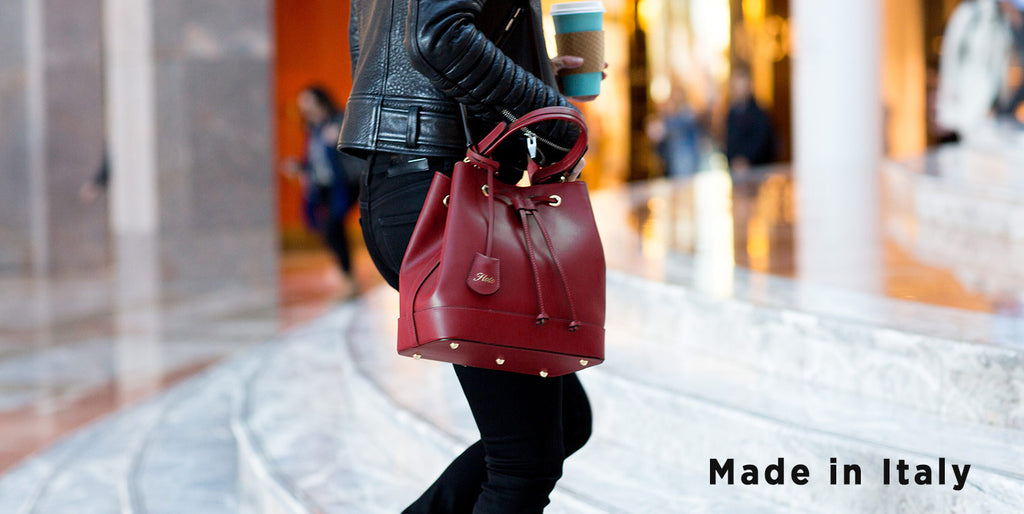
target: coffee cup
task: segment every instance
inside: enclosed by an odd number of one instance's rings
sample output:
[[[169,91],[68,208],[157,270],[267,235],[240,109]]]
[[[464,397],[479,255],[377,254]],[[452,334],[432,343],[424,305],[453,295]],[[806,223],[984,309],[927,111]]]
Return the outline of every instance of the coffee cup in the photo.
[[[606,10],[600,0],[587,0],[552,4],[550,13],[554,21],[557,51],[559,56],[577,56],[583,58],[583,63],[580,67],[563,69],[560,74],[562,81],[562,88],[564,95],[572,97],[582,97],[595,96],[600,93],[602,74],[604,67],[604,47],[603,14]]]

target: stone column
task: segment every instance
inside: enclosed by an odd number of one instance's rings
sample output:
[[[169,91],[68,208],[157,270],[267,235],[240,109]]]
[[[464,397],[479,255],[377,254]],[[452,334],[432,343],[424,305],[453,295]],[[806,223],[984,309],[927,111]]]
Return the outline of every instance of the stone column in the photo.
[[[94,175],[101,162],[104,132],[102,101],[99,0],[8,0],[0,8],[0,156],[0,263],[0,272],[76,272],[100,268],[107,263],[106,212],[103,202],[85,203],[78,200],[77,193],[82,184]]]
[[[101,165],[104,149],[102,34],[100,0],[37,0],[43,5],[45,48],[45,129],[47,226],[50,269],[59,273],[89,271],[104,268],[108,264],[106,202],[101,199],[90,203],[78,200],[78,192],[82,184],[92,179]]]
[[[120,395],[127,400],[158,388],[164,367],[159,310],[161,295],[160,263],[157,253],[159,246],[156,145],[156,120],[152,33],[154,28],[151,1],[121,0],[104,0],[104,42],[107,127],[110,173],[110,224],[113,233],[115,253],[114,294],[115,329],[114,361]]]
[[[22,273],[29,270],[33,255],[32,248],[32,225],[31,221],[32,191],[30,168],[28,118],[29,104],[28,91],[29,75],[27,67],[29,48],[28,37],[41,29],[37,14],[31,12],[28,5],[31,0],[9,0],[0,7],[0,157],[0,246],[0,273]],[[38,43],[38,35],[34,39]]]
[[[117,236],[155,237],[158,226],[156,186],[157,166],[155,154],[156,138],[156,125],[153,50],[152,36],[153,24],[150,1],[118,0],[104,0],[104,41],[107,126],[107,135],[111,175],[110,186],[110,225]]]
[[[812,282],[860,288],[879,288],[882,262],[878,206],[879,186],[877,170],[882,157],[881,33],[882,21],[879,0],[847,2],[826,2],[819,0],[795,0],[792,5],[794,36],[793,66],[794,162],[799,211],[797,265],[799,274]]]
[[[122,394],[131,397],[156,386],[147,382],[159,377],[164,361],[162,339],[180,327],[161,319],[156,309],[162,299],[186,297],[194,300],[228,291],[242,292],[270,309],[276,304],[277,254],[271,120],[270,0],[212,0],[193,4],[176,0],[104,0],[108,132],[111,168],[111,223],[116,247],[117,357]]]
[[[104,0],[107,37],[106,55],[112,69],[108,75],[108,108],[112,164],[112,224],[119,237],[153,234],[163,287],[187,290],[237,287],[273,293],[276,282],[276,237],[271,140],[271,37],[269,0],[217,0],[194,5],[174,0]]]
[[[154,38],[156,131],[160,135],[156,148],[160,201],[161,263],[167,277],[198,285],[214,283],[235,285],[253,290],[272,292],[276,285],[276,227],[271,118],[271,0],[220,0],[204,2],[201,9],[177,0],[153,0]]]

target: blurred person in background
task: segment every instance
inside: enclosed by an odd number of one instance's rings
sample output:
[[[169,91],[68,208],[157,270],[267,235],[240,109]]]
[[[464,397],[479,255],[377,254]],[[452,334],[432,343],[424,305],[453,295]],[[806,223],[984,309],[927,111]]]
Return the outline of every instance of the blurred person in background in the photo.
[[[700,168],[702,156],[701,148],[703,141],[703,135],[697,114],[690,108],[684,88],[674,88],[670,98],[663,107],[663,113],[661,117],[650,122],[647,127],[647,133],[665,167],[665,176],[670,178],[691,176]]]
[[[94,175],[80,187],[78,195],[80,201],[84,204],[90,204],[96,201],[107,189],[109,182],[109,164],[107,152],[104,151],[100,165]]]
[[[302,177],[304,193],[304,217],[309,227],[320,234],[333,253],[342,272],[352,288],[350,295],[354,296],[358,291],[351,274],[352,264],[345,226],[346,215],[355,203],[358,192],[352,181],[351,161],[336,150],[343,114],[325,88],[316,85],[304,88],[299,94],[296,101],[305,128],[306,138],[304,154],[301,159],[285,158],[284,167],[287,174]]]
[[[944,129],[958,133],[961,138],[986,137],[994,107],[1005,84],[1010,61],[1012,38],[1008,21],[1004,18],[1001,0],[971,0],[960,3],[952,13],[945,29],[942,41],[939,80],[936,101],[937,122]]]
[[[725,151],[732,172],[737,175],[745,175],[750,168],[771,163],[776,157],[776,140],[773,127],[768,115],[757,103],[753,95],[751,75],[748,69],[741,67],[735,70],[730,78],[730,105],[726,122],[726,138]]]

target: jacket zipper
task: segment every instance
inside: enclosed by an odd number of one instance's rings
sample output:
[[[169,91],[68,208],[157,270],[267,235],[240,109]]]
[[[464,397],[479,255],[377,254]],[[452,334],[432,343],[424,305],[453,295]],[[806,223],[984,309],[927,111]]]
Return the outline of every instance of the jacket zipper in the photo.
[[[516,7],[512,13],[504,27],[503,31],[494,44],[500,49],[507,40],[511,32],[523,11],[523,7]],[[569,148],[565,148],[539,136],[525,127],[524,128],[520,131],[529,138],[533,138],[542,142],[558,150],[565,152],[571,151]],[[501,113],[510,123],[514,123],[518,119],[513,113],[506,109],[502,109]]]
[[[566,148],[552,142],[538,135],[532,131],[526,128],[522,128],[521,132],[529,137],[535,138],[540,141],[558,150],[565,152],[569,152],[571,148]],[[501,112],[509,121],[514,123],[518,118],[512,113],[506,109],[502,109]]]
[[[494,43],[500,49],[504,45],[523,10],[523,7],[516,7],[514,12],[513,11],[504,27],[503,31]]]

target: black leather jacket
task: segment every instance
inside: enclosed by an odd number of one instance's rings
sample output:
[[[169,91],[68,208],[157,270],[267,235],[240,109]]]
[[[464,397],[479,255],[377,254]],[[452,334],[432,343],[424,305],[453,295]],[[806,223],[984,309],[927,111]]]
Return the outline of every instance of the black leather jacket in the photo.
[[[353,75],[353,84],[339,141],[339,149],[359,156],[373,151],[432,156],[464,156],[466,138],[457,103],[466,104],[474,138],[479,139],[499,122],[511,120],[539,107],[570,104],[558,91],[543,38],[539,0],[352,0],[349,33]],[[541,136],[540,151],[550,157],[572,144],[576,129],[561,123],[550,123],[535,130]]]

